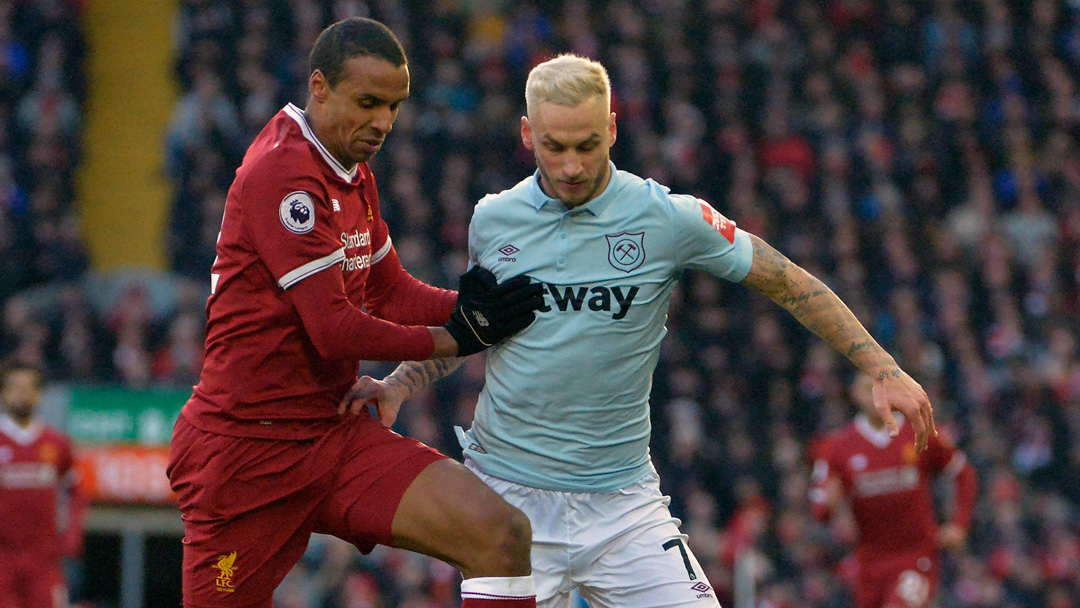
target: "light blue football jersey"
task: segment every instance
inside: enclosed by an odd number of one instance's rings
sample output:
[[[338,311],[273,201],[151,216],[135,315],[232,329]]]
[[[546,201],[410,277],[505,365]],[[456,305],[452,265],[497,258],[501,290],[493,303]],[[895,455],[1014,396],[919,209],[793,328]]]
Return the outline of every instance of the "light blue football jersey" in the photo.
[[[731,281],[740,281],[748,274],[753,257],[749,236],[699,198],[670,193],[668,188],[614,168],[608,186],[597,198],[573,210],[542,192],[538,172],[510,189],[479,201],[470,226],[470,264],[489,268],[501,281],[524,272],[545,286],[545,306],[528,329],[487,351],[486,384],[480,395],[471,429],[457,432],[464,451],[487,474],[531,487],[570,492],[611,492],[638,481],[650,471],[649,442],[651,428],[648,402],[671,295],[684,268],[700,269]]]

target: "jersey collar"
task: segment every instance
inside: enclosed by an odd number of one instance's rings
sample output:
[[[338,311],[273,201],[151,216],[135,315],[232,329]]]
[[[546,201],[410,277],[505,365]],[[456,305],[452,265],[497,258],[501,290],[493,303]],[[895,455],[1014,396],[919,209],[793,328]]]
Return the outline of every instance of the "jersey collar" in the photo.
[[[609,160],[610,178],[603,192],[592,200],[573,210],[574,213],[587,212],[595,216],[600,216],[611,203],[622,188],[622,184],[617,170],[613,162]],[[561,201],[547,195],[540,186],[540,173],[538,169],[534,174],[530,187],[534,191],[531,200],[533,204],[538,210],[549,204],[555,204],[562,205]]]
[[[44,424],[38,419],[33,419],[28,427],[21,427],[10,415],[4,413],[0,415],[0,432],[6,435],[19,444],[25,446],[31,444],[41,436],[44,430]]]
[[[878,429],[873,426],[865,414],[860,413],[855,416],[854,424],[856,429],[866,440],[879,449],[885,447],[890,444],[893,438],[889,436],[888,429],[885,427]],[[899,427],[902,428],[906,418],[896,413],[895,418]]]
[[[312,143],[320,155],[338,177],[346,182],[354,183],[359,172],[357,164],[348,170],[333,156],[317,138],[307,121],[302,109],[290,103],[283,109],[299,126],[305,138]]]

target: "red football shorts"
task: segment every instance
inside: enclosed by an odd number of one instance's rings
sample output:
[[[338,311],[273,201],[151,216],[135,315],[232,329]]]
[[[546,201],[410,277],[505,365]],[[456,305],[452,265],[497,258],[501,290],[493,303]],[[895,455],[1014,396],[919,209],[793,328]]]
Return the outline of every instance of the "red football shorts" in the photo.
[[[857,608],[926,608],[930,606],[935,595],[939,580],[938,562],[925,554],[915,554],[908,556],[900,556],[881,562],[864,562],[859,564],[859,573],[856,580],[855,597]]]
[[[231,437],[200,431],[180,415],[171,440],[168,472],[173,490],[177,493],[185,526],[182,584],[185,607],[271,606],[272,592],[303,554],[312,532],[331,534],[355,544],[362,552],[370,552],[376,544],[392,545],[391,526],[399,502],[409,485],[429,464],[446,457],[418,441],[397,435],[364,410],[361,416],[348,418],[319,439],[296,441]]]
[[[67,608],[68,598],[61,567],[58,560],[45,557],[37,552],[14,554],[0,551],[0,606],[26,608]]]

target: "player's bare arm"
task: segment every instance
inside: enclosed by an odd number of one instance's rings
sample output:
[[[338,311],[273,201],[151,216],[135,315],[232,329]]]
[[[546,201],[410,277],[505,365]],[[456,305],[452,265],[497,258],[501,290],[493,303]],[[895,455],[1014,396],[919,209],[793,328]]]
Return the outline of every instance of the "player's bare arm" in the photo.
[[[448,357],[416,362],[403,362],[388,376],[383,381],[394,387],[403,395],[403,400],[408,398],[458,369],[465,361],[465,357]]]
[[[931,405],[925,392],[874,339],[839,297],[821,281],[794,263],[757,236],[751,235],[754,257],[750,272],[741,283],[767,296],[786,310],[813,333],[844,355],[860,370],[874,379],[873,394],[876,408],[886,424],[891,436],[897,436],[899,429],[889,410],[901,412],[911,421],[916,434],[916,450],[920,452],[926,449],[929,434],[936,435]]]
[[[463,364],[465,357],[445,357],[422,361],[404,362],[397,367],[395,371],[380,381],[367,376],[360,378],[349,391],[339,406],[339,414],[350,413],[356,416],[366,405],[374,405],[377,409],[380,421],[388,427],[393,425],[403,402],[439,379],[450,374]]]

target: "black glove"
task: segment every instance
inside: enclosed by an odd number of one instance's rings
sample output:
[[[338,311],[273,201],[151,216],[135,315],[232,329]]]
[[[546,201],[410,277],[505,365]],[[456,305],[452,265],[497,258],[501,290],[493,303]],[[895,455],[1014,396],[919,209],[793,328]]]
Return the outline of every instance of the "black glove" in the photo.
[[[542,284],[532,282],[527,275],[518,275],[499,284],[493,273],[477,265],[460,277],[457,303],[449,321],[444,326],[458,344],[458,356],[467,356],[481,351],[527,327],[535,318],[535,311],[544,305]]]

